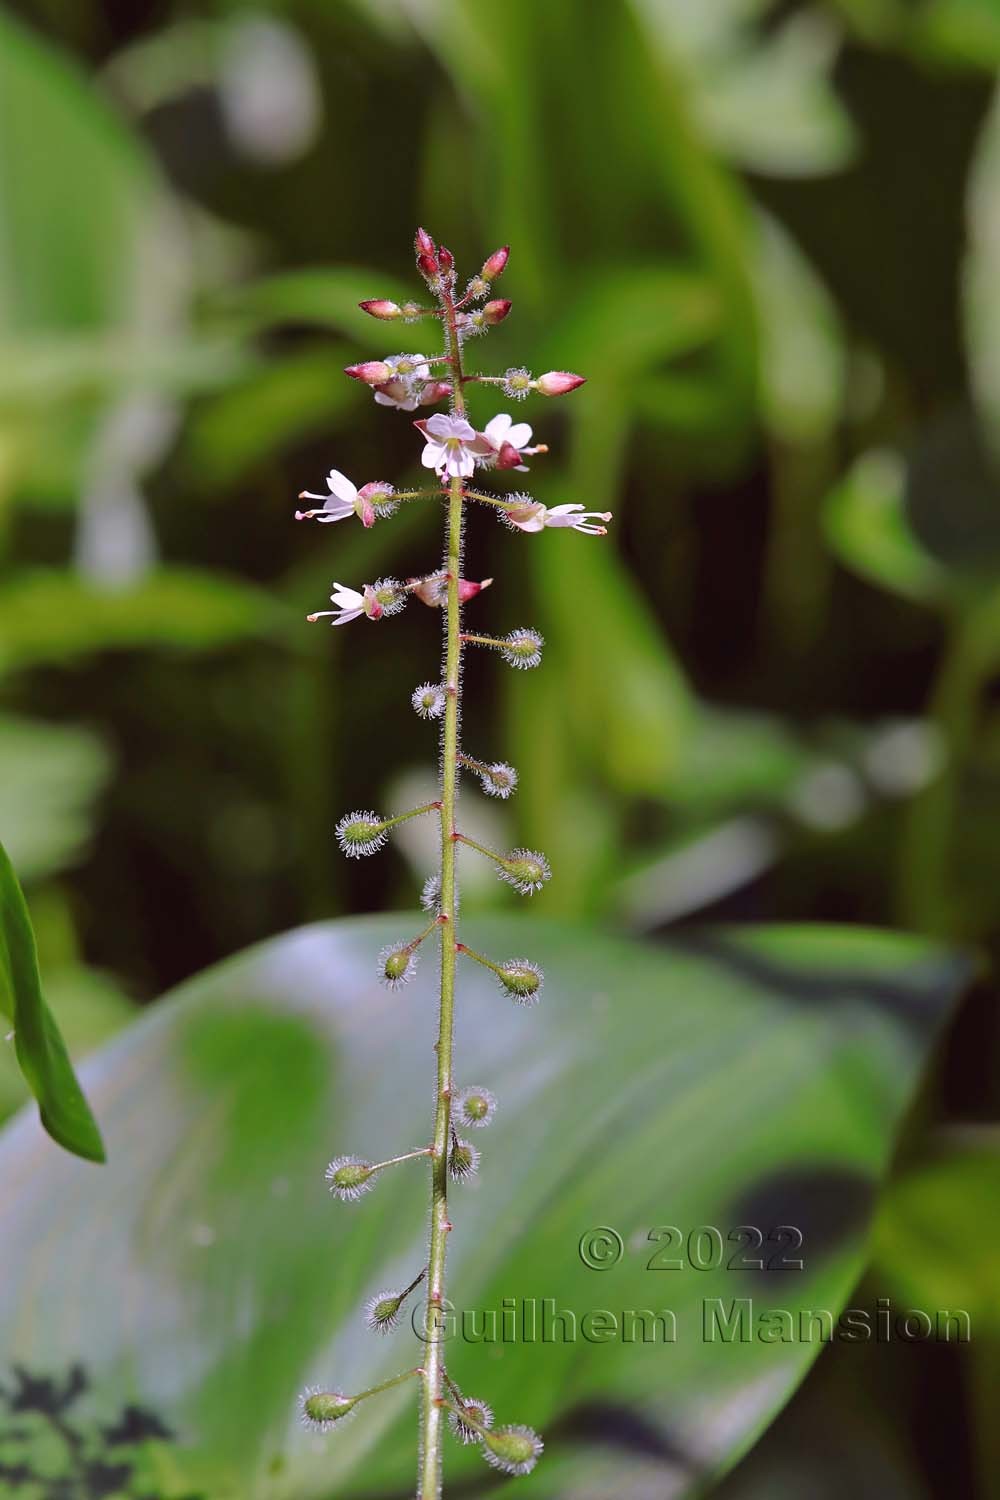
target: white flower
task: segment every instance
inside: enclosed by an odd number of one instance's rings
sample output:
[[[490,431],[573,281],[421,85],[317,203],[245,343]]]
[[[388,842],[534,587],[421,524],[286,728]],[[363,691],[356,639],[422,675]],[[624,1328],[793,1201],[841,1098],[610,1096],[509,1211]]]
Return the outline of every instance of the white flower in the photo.
[[[532,429],[529,424],[522,422],[515,423],[510,413],[499,413],[488,422],[483,430],[483,435],[489,444],[492,451],[483,461],[488,465],[495,464],[505,446],[508,450],[507,457],[512,459],[515,453],[520,457],[531,442]],[[527,464],[510,462],[503,465],[521,471],[527,471]]]
[[[331,623],[335,626],[344,624],[365,613],[370,613],[370,618],[378,618],[382,611],[380,607],[376,606],[378,613],[371,612],[367,591],[362,593],[335,582],[330,598],[335,607],[333,611],[318,611],[306,617],[311,622],[323,617],[332,617]]]
[[[610,521],[613,517],[611,512],[587,512],[580,504],[565,504],[549,508],[526,497],[514,497],[516,503],[508,507],[501,513],[501,517],[510,527],[527,532],[539,532],[547,527],[560,528],[571,528],[583,533],[593,535],[606,535],[606,526],[598,523]]]
[[[435,470],[439,475],[467,477],[473,473],[476,457],[490,454],[492,450],[486,438],[462,418],[439,413],[418,424],[426,439],[426,444],[420,460],[424,467]]]
[[[309,492],[300,492],[299,499],[311,499],[323,502],[321,508],[303,512],[296,511],[296,519],[312,518],[322,523],[337,522],[356,514],[368,527],[373,523],[374,514],[368,492],[374,487],[368,485],[360,492],[346,476],[337,470],[331,470],[327,477],[327,482],[330,493],[327,497]]]
[[[414,411],[420,403],[424,383],[431,379],[430,368],[422,354],[388,356],[383,362],[392,370],[392,379],[374,391],[375,402],[406,411]]]

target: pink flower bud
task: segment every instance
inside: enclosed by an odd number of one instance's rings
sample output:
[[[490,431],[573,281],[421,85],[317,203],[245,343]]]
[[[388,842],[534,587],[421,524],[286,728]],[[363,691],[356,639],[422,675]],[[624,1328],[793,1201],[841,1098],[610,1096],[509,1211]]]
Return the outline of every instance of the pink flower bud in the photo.
[[[509,246],[504,246],[497,250],[487,259],[482,268],[481,274],[484,280],[491,281],[497,278],[505,268],[509,255]]]
[[[492,585],[494,579],[488,578],[477,583],[463,579],[459,580],[458,590],[460,602],[464,603]]]
[[[452,394],[452,386],[449,382],[434,381],[424,384],[419,400],[421,405],[434,404]]]
[[[569,372],[559,371],[550,371],[537,378],[535,386],[539,393],[545,396],[556,396],[568,393],[585,383],[585,378]]]
[[[416,255],[436,256],[436,248],[433,240],[422,227],[418,227],[414,240],[414,248]]]
[[[362,381],[372,386],[378,386],[386,383],[391,379],[393,371],[384,361],[368,361],[355,365],[345,367],[345,372],[348,376]]]
[[[382,299],[369,299],[359,303],[360,308],[373,317],[383,320],[391,320],[401,316],[402,311],[398,304],[390,300]]]
[[[496,299],[486,303],[482,310],[483,318],[488,325],[496,325],[503,321],[509,314],[512,304],[509,299]]]
[[[438,266],[442,274],[448,274],[454,270],[455,262],[453,254],[447,247],[442,246],[439,248],[437,258]]]
[[[520,467],[522,460],[522,456],[518,448],[505,440],[501,445],[497,454],[496,465],[497,469],[510,469]]]

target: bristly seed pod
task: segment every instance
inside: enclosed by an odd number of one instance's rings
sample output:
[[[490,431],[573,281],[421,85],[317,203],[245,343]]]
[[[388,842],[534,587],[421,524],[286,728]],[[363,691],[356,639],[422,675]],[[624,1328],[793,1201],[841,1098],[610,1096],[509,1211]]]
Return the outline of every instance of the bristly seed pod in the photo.
[[[551,877],[551,869],[544,855],[536,851],[517,849],[503,859],[498,866],[498,872],[501,878],[516,889],[520,894],[529,895],[539,890]]]
[[[500,653],[507,664],[525,670],[537,667],[541,662],[544,639],[538,631],[526,628],[519,628],[510,632],[500,645]]]
[[[405,606],[408,600],[408,594],[399,581],[392,578],[382,578],[377,580],[369,587],[376,603],[380,607],[382,615],[387,618],[399,613]]]
[[[479,1086],[471,1086],[462,1089],[455,1097],[453,1106],[455,1115],[463,1125],[473,1127],[484,1127],[491,1122],[496,1112],[497,1100],[490,1090]]]
[[[375,1175],[373,1164],[353,1155],[337,1157],[330,1162],[325,1172],[330,1192],[343,1201],[354,1201],[371,1189]]]
[[[419,717],[426,719],[438,719],[444,713],[446,702],[445,689],[441,683],[428,683],[420,684],[413,692],[411,696],[412,707]]]
[[[489,795],[505,800],[510,797],[515,790],[518,782],[518,774],[513,767],[505,763],[498,762],[483,766],[479,774],[483,791]]]
[[[511,367],[504,373],[502,388],[505,396],[512,400],[525,400],[532,387],[532,378],[530,373],[525,367]]]
[[[469,1142],[454,1135],[449,1156],[448,1168],[450,1177],[457,1182],[466,1181],[475,1175],[478,1170],[480,1159],[480,1151]]]
[[[527,959],[516,959],[508,961],[498,967],[498,976],[503,990],[518,1003],[528,1005],[536,1003],[544,980],[543,971],[538,965]]]
[[[415,952],[406,944],[401,943],[384,946],[379,954],[378,967],[379,979],[386,988],[392,991],[399,989],[411,980],[415,972],[418,960]]]
[[[348,1396],[338,1391],[326,1391],[316,1387],[307,1387],[302,1393],[299,1398],[301,1424],[309,1430],[327,1432],[338,1422],[351,1414],[356,1406],[357,1398]]]
[[[391,1290],[383,1290],[372,1297],[365,1303],[365,1320],[369,1329],[384,1336],[393,1331],[398,1326],[400,1309],[404,1300],[404,1293]]]
[[[494,1416],[491,1407],[484,1401],[479,1398],[463,1398],[461,1403],[463,1409],[479,1427],[488,1429],[493,1426]],[[453,1435],[464,1445],[480,1442],[481,1433],[474,1427],[465,1422],[458,1411],[453,1410],[449,1413],[448,1424]]]
[[[481,1435],[483,1456],[490,1466],[509,1475],[523,1476],[531,1472],[535,1467],[544,1447],[543,1441],[533,1429],[522,1425],[509,1425]]]
[[[335,834],[340,847],[344,854],[352,858],[367,856],[381,849],[387,841],[388,835],[384,819],[373,811],[356,811],[343,816],[336,825]]]

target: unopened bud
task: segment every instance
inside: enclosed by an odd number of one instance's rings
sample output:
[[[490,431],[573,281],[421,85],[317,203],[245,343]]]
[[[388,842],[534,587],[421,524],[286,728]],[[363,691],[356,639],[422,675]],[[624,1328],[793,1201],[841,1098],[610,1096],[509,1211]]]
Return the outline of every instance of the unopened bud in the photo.
[[[326,1169],[325,1176],[328,1183],[330,1192],[344,1201],[354,1201],[373,1187],[374,1170],[373,1164],[353,1156],[342,1156],[331,1161]]]
[[[394,301],[383,299],[368,299],[359,303],[360,308],[370,315],[381,320],[393,320],[402,316],[403,312],[402,308]]]
[[[438,251],[437,260],[438,266],[442,274],[448,275],[454,271],[455,261],[453,254],[448,248],[442,245]]]
[[[492,1427],[494,1418],[492,1410],[486,1402],[479,1398],[463,1398],[461,1403],[462,1411],[477,1425],[473,1426],[469,1422],[463,1421],[463,1415],[453,1409],[449,1415],[449,1427],[454,1436],[462,1443],[466,1445],[480,1441],[481,1435],[480,1429],[488,1429]]]
[[[551,870],[545,857],[538,852],[519,848],[502,860],[498,867],[501,878],[514,887],[520,894],[529,895],[540,889],[551,877]]]
[[[498,975],[503,990],[519,1004],[530,1005],[535,1003],[543,983],[543,972],[538,965],[527,959],[510,960],[499,966]]]
[[[541,660],[544,640],[539,632],[525,628],[512,630],[503,641],[500,648],[502,656],[508,664],[521,669],[530,669],[538,666]]]
[[[513,303],[508,299],[498,299],[487,302],[481,310],[486,323],[492,326],[499,324],[508,316]]]
[[[522,1476],[532,1472],[544,1448],[543,1440],[531,1428],[520,1425],[511,1425],[481,1434],[483,1456],[489,1465],[508,1475]]]
[[[492,586],[494,579],[488,578],[477,582],[463,579],[459,579],[458,592],[460,600],[463,604],[484,590]]]
[[[427,280],[437,276],[437,254],[434,242],[424,229],[418,228],[415,235],[414,244],[418,268]]]
[[[345,373],[349,376],[364,382],[372,386],[378,386],[387,383],[392,377],[392,369],[383,361],[368,361],[355,365],[345,367]]]
[[[468,1087],[461,1090],[454,1100],[454,1113],[464,1126],[483,1127],[490,1123],[496,1111],[497,1103],[495,1096],[487,1089],[482,1087]]]
[[[300,1397],[300,1416],[302,1425],[310,1429],[324,1432],[330,1430],[335,1423],[350,1415],[356,1404],[358,1398],[348,1396],[338,1391],[325,1391],[318,1388],[310,1387],[305,1390]]]
[[[489,282],[500,276],[504,269],[509,257],[509,246],[504,246],[492,253],[484,263],[481,273],[484,280]]]
[[[555,371],[550,371],[539,377],[535,382],[535,387],[539,393],[545,396],[559,396],[573,391],[585,382],[585,378],[569,372]]]
[[[450,1177],[456,1181],[464,1181],[474,1176],[478,1169],[480,1160],[480,1152],[471,1143],[455,1136],[453,1140],[448,1163]]]

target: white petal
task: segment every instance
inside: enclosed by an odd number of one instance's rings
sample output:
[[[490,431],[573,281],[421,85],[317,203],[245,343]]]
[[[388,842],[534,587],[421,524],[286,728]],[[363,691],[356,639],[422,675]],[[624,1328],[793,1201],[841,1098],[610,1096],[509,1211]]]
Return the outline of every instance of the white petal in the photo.
[[[445,448],[441,443],[427,442],[421,456],[421,464],[430,469],[435,469],[443,462],[446,452]]]
[[[516,448],[520,449],[531,443],[532,429],[530,425],[522,422],[512,425],[506,437],[507,441]]]
[[[349,609],[362,609],[364,605],[364,595],[355,590],[334,582],[331,600],[338,608]]]
[[[333,626],[337,626],[342,625],[356,618],[363,613],[363,609],[359,609],[345,610],[336,618],[332,622]]]
[[[454,419],[443,413],[436,413],[427,420],[425,431],[440,439],[446,439],[453,435]]]
[[[327,481],[330,492],[343,502],[353,505],[358,493],[356,486],[344,475],[340,471],[332,470],[327,477]]]
[[[509,440],[506,433],[514,421],[508,413],[500,413],[491,419],[486,425],[483,431],[494,447],[499,448],[504,440]]]

